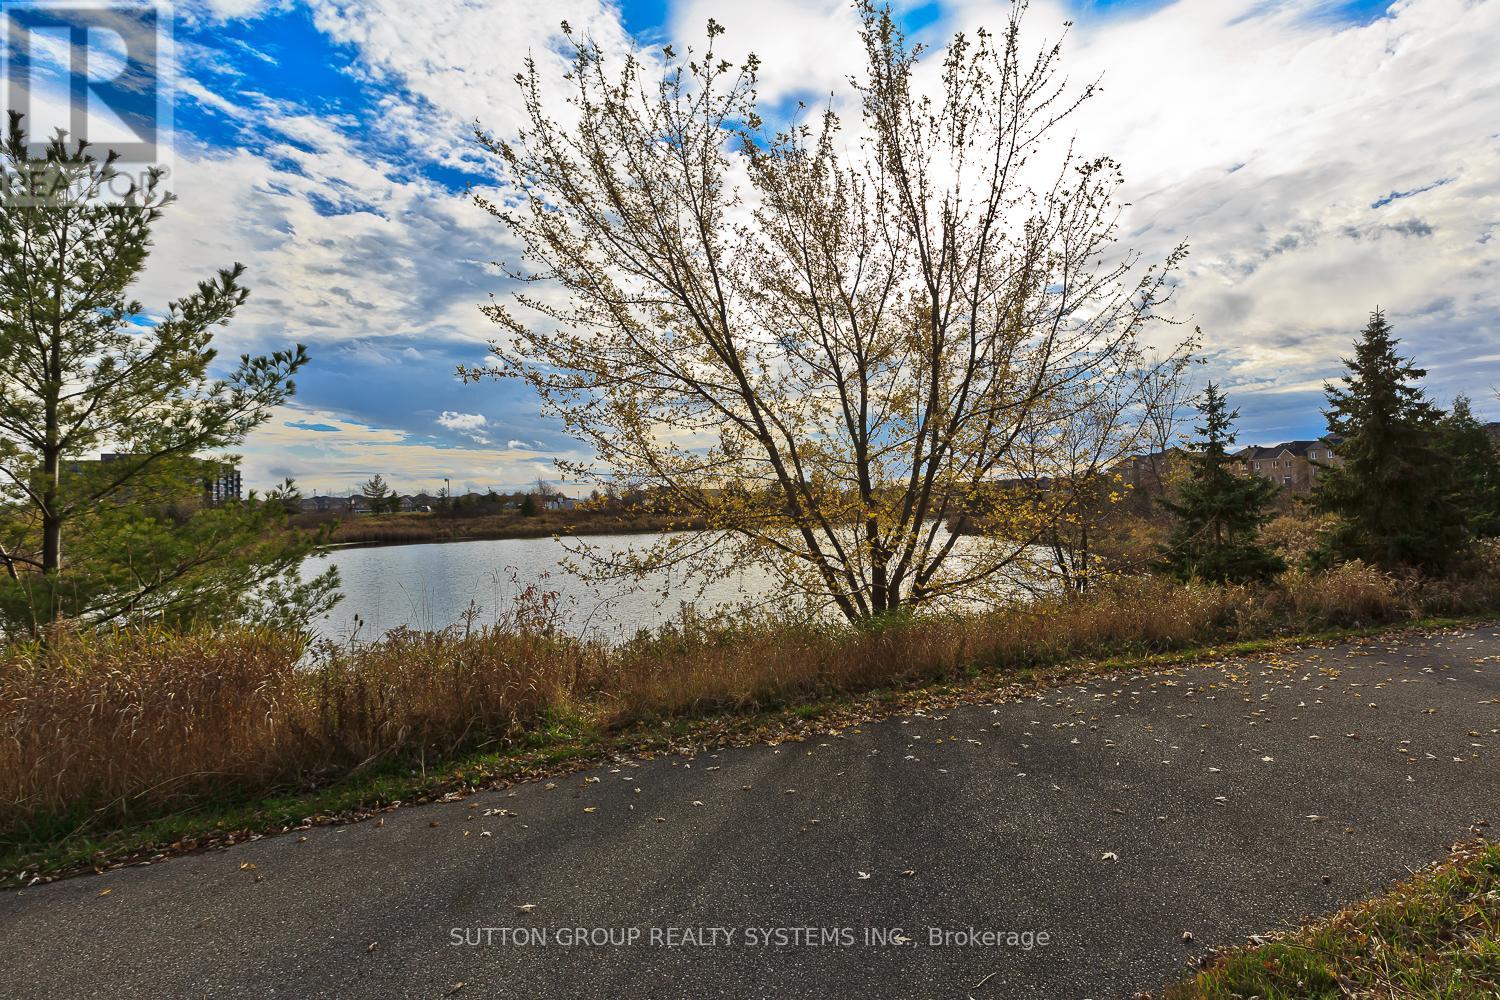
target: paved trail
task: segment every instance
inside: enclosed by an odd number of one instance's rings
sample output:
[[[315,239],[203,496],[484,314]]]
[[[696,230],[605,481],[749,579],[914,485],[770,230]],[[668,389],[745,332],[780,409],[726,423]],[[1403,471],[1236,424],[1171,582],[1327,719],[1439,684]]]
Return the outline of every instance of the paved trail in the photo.
[[[1488,628],[1265,657],[1055,689],[1030,700],[890,720],[817,740],[635,762],[450,803],[397,810],[384,820],[290,836],[0,896],[0,997],[69,997],[676,997],[1123,998],[1170,982],[1195,950],[1339,907],[1439,857],[1480,820],[1500,821],[1500,630]],[[930,929],[1047,933],[1046,944],[933,942]],[[570,928],[611,928],[617,943],[570,945]]]

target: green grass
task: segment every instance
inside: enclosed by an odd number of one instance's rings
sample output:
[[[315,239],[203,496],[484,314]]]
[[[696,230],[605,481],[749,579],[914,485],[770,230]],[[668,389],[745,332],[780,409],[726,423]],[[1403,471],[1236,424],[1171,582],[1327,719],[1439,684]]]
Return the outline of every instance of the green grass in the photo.
[[[1011,687],[1064,683],[1094,674],[1159,668],[1268,652],[1309,643],[1347,640],[1394,631],[1387,626],[1339,629],[1105,659],[1076,658],[1048,666],[967,669],[960,678],[757,704],[755,708],[669,715],[645,719],[614,732],[603,729],[588,714],[552,712],[512,742],[472,750],[447,760],[371,765],[316,788],[288,789],[264,798],[204,800],[176,813],[102,827],[89,814],[59,817],[29,830],[20,841],[0,842],[0,884],[14,886],[38,876],[50,878],[114,864],[216,846],[301,825],[356,820],[397,803],[420,802],[481,787],[584,767],[615,753],[643,753],[772,738],[849,725],[933,703],[983,700]],[[1468,625],[1487,619],[1431,618],[1405,624],[1393,630],[1430,629]]]
[[[1500,996],[1500,846],[1479,844],[1462,847],[1447,861],[1380,896],[1269,943],[1227,952],[1201,973],[1164,993],[1163,1000],[1342,1000],[1356,996],[1397,1000],[1452,1000]]]

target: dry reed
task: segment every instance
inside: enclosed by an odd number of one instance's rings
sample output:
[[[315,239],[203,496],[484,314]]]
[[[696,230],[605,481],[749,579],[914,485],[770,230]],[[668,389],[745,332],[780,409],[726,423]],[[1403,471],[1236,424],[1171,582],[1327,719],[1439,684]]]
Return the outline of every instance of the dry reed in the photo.
[[[966,670],[1023,668],[1078,657],[1151,652],[1314,627],[1377,624],[1428,613],[1475,613],[1500,607],[1500,574],[1492,560],[1457,584],[1406,584],[1356,563],[1318,576],[1292,571],[1274,588],[1214,588],[1141,577],[1079,598],[1056,598],[985,615],[920,617],[867,630],[802,623],[683,621],[613,648],[558,636],[548,615],[515,616],[505,628],[394,633],[369,647],[328,649],[309,667],[299,640],[253,630],[189,635],[148,631],[89,637],[60,636],[46,650],[18,645],[0,653],[0,839],[65,825],[126,822],[210,801],[245,799],[318,785],[381,761],[422,767],[486,745],[503,746],[566,715],[606,728],[641,719],[790,703],[799,699],[952,677]]]

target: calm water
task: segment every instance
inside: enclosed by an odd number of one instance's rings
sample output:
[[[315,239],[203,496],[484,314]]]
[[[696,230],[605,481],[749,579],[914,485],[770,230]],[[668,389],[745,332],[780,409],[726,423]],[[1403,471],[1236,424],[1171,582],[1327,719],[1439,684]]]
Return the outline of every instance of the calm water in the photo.
[[[327,638],[372,640],[401,625],[430,631],[456,622],[472,601],[480,607],[479,622],[492,623],[512,606],[519,591],[530,584],[559,594],[564,627],[576,634],[598,634],[611,638],[633,634],[637,629],[655,627],[676,616],[685,601],[703,609],[763,604],[776,596],[771,583],[756,572],[713,583],[699,595],[698,585],[659,573],[638,584],[590,585],[559,565],[566,554],[565,543],[552,538],[491,540],[339,549],[305,564],[304,575],[313,576],[331,564],[339,568],[344,598],[320,624],[319,632]],[[649,535],[589,536],[588,543],[613,552],[650,544],[655,538]]]
[[[454,624],[473,602],[479,609],[478,622],[488,624],[504,617],[523,588],[532,585],[558,594],[562,627],[575,634],[617,639],[658,626],[678,616],[684,603],[706,612],[718,608],[764,608],[784,602],[773,581],[755,569],[701,588],[698,582],[660,572],[638,583],[595,585],[581,580],[560,565],[571,545],[549,537],[336,549],[304,565],[304,575],[313,576],[331,563],[340,570],[344,599],[320,622],[319,631],[325,638],[374,640],[400,625],[429,631]],[[649,546],[658,536],[638,534],[591,536],[585,541],[607,552]]]

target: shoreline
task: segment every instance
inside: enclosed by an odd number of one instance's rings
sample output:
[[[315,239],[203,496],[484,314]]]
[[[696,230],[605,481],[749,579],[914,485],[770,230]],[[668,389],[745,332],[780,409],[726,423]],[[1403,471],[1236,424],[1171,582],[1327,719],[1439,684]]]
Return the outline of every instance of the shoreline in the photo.
[[[649,527],[613,528],[606,530],[539,531],[532,533],[508,532],[484,532],[468,535],[425,538],[395,539],[375,539],[328,543],[317,547],[317,551],[328,551],[364,548],[506,540],[530,540],[550,538],[560,539],[570,536],[663,534],[704,529],[696,527],[669,529]]]
[[[615,523],[594,523],[583,521],[542,523],[535,526],[512,523],[500,525],[479,526],[470,531],[415,531],[408,533],[393,530],[392,537],[358,537],[348,540],[338,540],[338,526],[334,530],[332,540],[317,547],[319,552],[346,549],[478,541],[517,540],[599,535],[644,535],[706,530],[703,524],[671,525],[637,522]],[[428,529],[431,522],[418,522],[419,529]],[[369,527],[380,527],[381,522]]]

